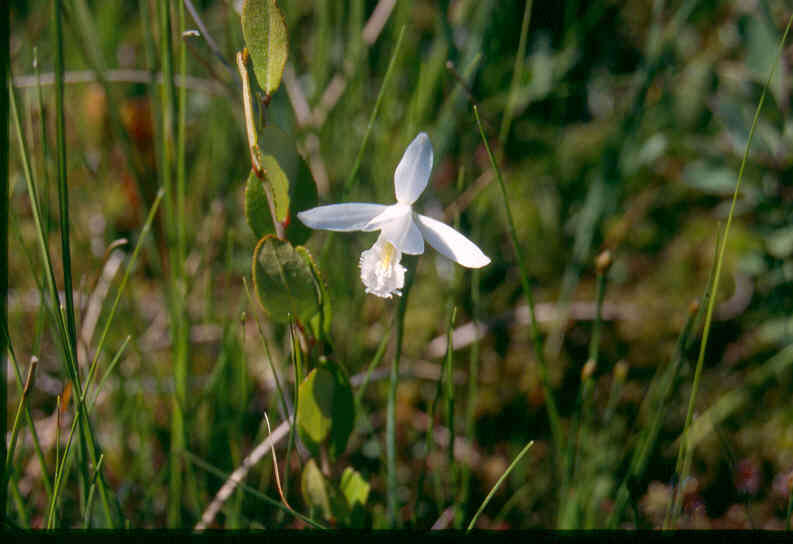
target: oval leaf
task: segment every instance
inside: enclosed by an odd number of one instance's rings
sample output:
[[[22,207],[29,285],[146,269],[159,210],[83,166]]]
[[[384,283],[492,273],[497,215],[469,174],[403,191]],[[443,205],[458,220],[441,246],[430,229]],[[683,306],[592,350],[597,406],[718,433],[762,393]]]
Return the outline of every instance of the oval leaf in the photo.
[[[354,416],[354,400],[349,382],[345,374],[336,365],[326,364],[312,370],[300,386],[299,393],[297,421],[298,431],[302,440],[312,453],[318,454],[320,445],[327,442],[331,456],[336,457],[343,452],[353,428]]]
[[[289,242],[278,239],[271,234],[261,239],[254,250],[252,272],[257,295],[264,309],[273,320],[284,323],[288,322],[290,314],[300,321],[305,323],[320,310],[320,297],[312,269],[304,256],[307,250],[297,251]]]
[[[349,438],[353,430],[355,419],[355,407],[351,384],[345,372],[337,365],[329,363],[322,367],[333,372],[336,383],[333,399],[333,421],[329,446],[330,456],[335,458],[344,453]]]
[[[248,224],[254,233],[259,239],[268,234],[272,234],[274,231],[263,181],[251,170],[246,183],[245,194],[245,213]]]
[[[275,0],[245,0],[242,11],[242,26],[244,39],[253,63],[254,72],[261,88],[270,96],[279,87],[288,53],[288,44],[286,27],[283,15],[277,5]]]
[[[308,209],[317,205],[317,190],[316,183],[305,161],[298,151],[295,144],[295,138],[280,128],[271,123],[259,131],[259,145],[262,155],[270,155],[274,157],[288,180],[288,191],[289,197],[288,210],[290,215],[285,226],[285,238],[294,244],[302,244],[311,236],[311,230],[293,216],[298,212]]]
[[[343,472],[340,483],[340,490],[347,502],[348,507],[350,511],[350,517],[348,521],[348,525],[354,528],[364,528],[366,519],[366,512],[365,507],[371,487],[369,483],[362,477],[360,473],[348,466]]]
[[[335,379],[331,372],[323,368],[314,368],[300,385],[298,396],[297,424],[300,436],[305,444],[315,455],[318,453],[320,444],[324,443],[330,433],[333,421],[333,399],[335,387]]]
[[[268,185],[273,196],[276,218],[279,222],[284,223],[289,216],[289,206],[290,202],[289,191],[289,180],[274,156],[267,154],[260,156],[260,163],[264,171],[265,180]]]
[[[328,521],[346,523],[350,516],[349,509],[345,498],[325,477],[318,468],[314,459],[310,459],[306,464],[301,475],[301,490],[304,500],[308,506],[312,516],[319,514]]]

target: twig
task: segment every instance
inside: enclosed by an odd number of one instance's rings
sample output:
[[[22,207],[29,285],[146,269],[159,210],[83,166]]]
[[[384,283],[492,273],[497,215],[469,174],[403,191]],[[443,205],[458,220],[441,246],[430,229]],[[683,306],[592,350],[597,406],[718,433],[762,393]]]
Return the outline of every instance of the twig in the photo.
[[[453,520],[455,515],[454,508],[450,506],[444,510],[434,524],[432,525],[431,530],[443,530],[447,529]]]
[[[273,461],[276,484],[280,497],[285,506],[290,510],[295,511],[288,502],[284,494],[280,480],[280,475],[277,462],[277,458],[273,442],[271,440],[271,452]],[[265,411],[264,416],[265,420],[268,431],[268,437],[272,435],[272,432],[267,414]]]
[[[444,217],[447,222],[452,220],[465,210],[471,204],[478,194],[488,186],[495,178],[495,174],[492,169],[484,172],[458,197],[444,209]]]
[[[233,493],[237,486],[241,484],[249,472],[266,454],[268,450],[273,451],[274,446],[287,436],[290,428],[290,420],[286,419],[264,440],[253,449],[243,461],[241,465],[232,473],[215,495],[211,502],[204,511],[199,522],[195,525],[195,530],[204,530],[212,523],[223,505]],[[455,436],[455,457],[459,461],[475,467],[479,462],[482,456],[463,437]],[[448,447],[450,434],[445,427],[437,426],[434,433],[434,440],[442,447]],[[360,386],[366,378],[366,371],[350,377],[351,386]],[[384,379],[389,376],[390,368],[381,373],[375,370],[369,378],[369,382]],[[429,422],[425,417],[416,421],[420,425],[425,425]],[[400,375],[408,375],[412,373],[403,369]],[[280,483],[277,479],[277,484],[280,494]]]
[[[338,102],[346,89],[347,83],[359,63],[349,60],[343,64],[342,70],[333,77],[323,92],[319,101],[312,111],[303,91],[298,82],[294,68],[291,64],[286,64],[283,79],[299,127],[318,129],[323,125],[328,115]],[[309,167],[316,184],[318,194],[321,198],[329,193],[329,179],[326,167],[319,148],[319,139],[314,131],[308,133],[305,139],[305,148]],[[380,0],[363,28],[361,38],[364,44],[369,47],[377,40],[393,10],[397,0]]]
[[[255,466],[273,446],[286,436],[290,428],[290,424],[289,420],[285,420],[243,460],[242,465],[235,470],[219,490],[211,502],[202,515],[201,520],[195,525],[195,530],[204,530],[214,519],[225,502],[231,495],[239,484],[244,480],[251,468]]]
[[[380,0],[367,21],[362,32],[362,40],[368,45],[372,45],[378,38],[396,4],[396,0]]]
[[[147,70],[127,69],[113,69],[104,71],[104,77],[108,82],[123,83],[162,83],[163,77],[161,72],[153,73]],[[175,85],[183,86],[191,90],[203,92],[208,94],[230,96],[229,90],[216,81],[190,76],[182,77],[175,73]],[[94,70],[67,71],[64,76],[64,84],[92,83],[97,81]],[[38,86],[37,75],[22,75],[13,77],[13,85],[17,88],[33,88]],[[40,85],[45,86],[53,85],[55,81],[54,74],[50,72],[41,74]]]
[[[110,255],[106,260],[105,265],[87,302],[85,312],[82,319],[82,324],[78,338],[78,361],[90,361],[88,352],[91,340],[94,334],[101,312],[103,304],[108,293],[112,282],[121,266],[124,256],[124,252],[120,250],[111,250]]]
[[[234,73],[233,69],[230,63],[226,60],[217,44],[208,31],[206,26],[190,0],[184,0],[184,4],[193,19],[198,27],[201,34],[204,38],[211,51],[226,68],[233,77]]]
[[[491,329],[504,325],[527,325],[531,323],[528,305],[523,305],[485,321],[471,321],[455,329],[452,336],[452,343],[455,350],[462,349],[487,335]],[[602,319],[607,320],[634,320],[639,318],[639,313],[633,305],[604,303]],[[570,311],[570,315],[574,320],[589,321],[595,319],[596,309],[596,302],[573,302]],[[561,310],[556,303],[541,303],[536,305],[536,320],[540,323],[553,322]],[[428,344],[427,353],[427,358],[434,358],[441,357],[446,351],[447,339],[445,334],[435,338]]]

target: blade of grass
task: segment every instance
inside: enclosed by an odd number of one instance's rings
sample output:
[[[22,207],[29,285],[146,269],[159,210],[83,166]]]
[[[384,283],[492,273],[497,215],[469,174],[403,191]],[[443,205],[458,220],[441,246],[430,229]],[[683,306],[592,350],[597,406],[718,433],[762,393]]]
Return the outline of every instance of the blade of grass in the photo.
[[[353,189],[357,174],[370,134],[372,130],[384,96],[389,83],[400,52],[406,27],[403,25],[400,31],[385,74],[372,111],[369,118],[365,132],[352,169],[348,175],[343,186],[342,197],[346,197]]]
[[[172,399],[171,414],[170,473],[168,509],[168,525],[175,528],[182,526],[182,510],[184,471],[182,451],[186,446],[186,423],[185,419],[187,391],[189,329],[183,303],[184,294],[187,290],[183,268],[183,257],[179,240],[181,229],[178,207],[182,197],[174,193],[173,170],[174,164],[184,160],[175,137],[181,115],[178,111],[174,80],[175,76],[172,41],[171,1],[159,0],[157,4],[160,29],[160,50],[164,85],[161,94],[161,163],[160,172],[161,186],[166,190],[163,219],[169,251],[167,293],[173,341],[172,345],[174,365],[173,370],[175,389]]]
[[[779,375],[793,365],[793,344],[789,344],[757,368],[753,370],[746,375],[740,388],[729,391],[720,397],[694,420],[689,431],[689,441],[690,447],[695,448],[715,426],[720,425],[727,417],[746,406],[755,397],[762,394],[771,380],[780,379]]]
[[[228,71],[229,75],[233,78],[235,74],[234,70],[230,62],[224,56],[217,43],[209,33],[206,26],[203,21],[198,12],[190,0],[184,0],[184,4],[195,22],[202,36],[212,52]],[[184,8],[180,7],[180,12]],[[181,28],[185,28],[183,24]]]
[[[63,312],[63,307],[58,304],[59,299],[51,260],[40,215],[41,209],[35,183],[32,176],[27,148],[22,132],[20,116],[16,103],[16,96],[9,78],[8,93],[12,116],[14,122],[27,189],[36,228],[36,232],[45,271],[45,277],[51,301],[50,312],[54,321],[58,339],[64,355],[64,366],[73,383],[76,378],[74,370],[75,362],[72,357],[73,351],[69,348],[70,342]],[[54,485],[52,494],[50,492],[50,501],[54,501]],[[58,469],[56,463],[56,475]]]
[[[22,168],[34,221],[36,229],[37,239],[41,255],[47,287],[51,298],[51,305],[46,305],[49,309],[55,323],[59,339],[65,343],[64,327],[57,310],[58,304],[58,295],[52,263],[47,244],[47,235],[41,215],[41,208],[36,186],[30,164],[26,141],[22,133],[21,121],[17,105],[16,94],[9,81],[8,86],[11,116],[14,123]]]
[[[783,52],[783,47],[793,22],[793,14],[788,20],[784,33],[779,43],[776,56],[765,84],[754,115],[737,178],[723,235],[718,248],[718,256],[716,260],[713,285],[713,294],[708,302],[699,353],[696,366],[684,425],[679,446],[676,467],[676,471],[680,477],[672,507],[671,516],[667,515],[664,525],[665,530],[676,518],[682,497],[681,488],[689,474],[684,465],[690,465],[691,456],[688,431],[692,421],[695,403],[702,371],[712,318],[728,236],[743,178],[744,173],[755,131],[768,89],[775,74]]]
[[[43,198],[41,202],[42,206],[40,213],[43,217],[45,238],[49,237],[51,226],[51,211],[50,204],[51,200],[50,165],[51,158],[50,154],[47,133],[47,119],[42,90],[40,67],[38,59],[38,47],[33,47],[33,65],[36,77],[36,94],[39,114],[41,158],[40,171],[43,182]],[[33,342],[32,353],[39,353],[47,315],[47,306],[42,304],[39,308]],[[47,296],[40,281],[36,280],[42,300]],[[38,274],[32,274],[37,278]]]
[[[25,504],[18,487],[17,479],[15,474],[11,474],[9,479],[12,497],[19,514],[19,522],[22,528],[29,529],[30,527],[30,523],[28,513]],[[7,517],[7,513],[3,515]],[[5,520],[6,524],[9,520]],[[3,528],[5,529],[5,524]]]
[[[60,455],[56,454],[56,469],[52,496],[50,502],[47,527],[53,528],[56,507],[58,500],[65,471],[64,467],[69,461],[72,439],[76,423],[80,419],[83,409],[86,390],[81,390],[83,394],[75,393],[79,399],[72,426],[63,455],[63,459],[59,461]],[[160,191],[151,209],[130,261],[127,266],[109,316],[106,321],[95,356],[95,361],[91,364],[94,367],[104,341],[111,324],[122,292],[146,234],[149,230],[164,193]],[[106,503],[103,491],[104,487],[102,475],[100,471],[99,476],[100,488],[100,498]],[[105,505],[105,511],[109,511],[109,506]]]
[[[55,99],[57,184],[58,190],[63,277],[63,283],[66,317],[66,328],[73,360],[77,360],[76,344],[77,340],[73,294],[71,264],[69,206],[67,176],[65,132],[64,89],[64,76],[62,14],[63,4],[62,0],[55,0],[53,12],[53,39],[55,46]]]
[[[24,177],[26,182],[44,268],[46,281],[51,301],[50,311],[53,317],[58,338],[63,354],[64,366],[76,392],[82,390],[76,356],[76,345],[69,333],[65,307],[59,304],[59,298],[52,265],[41,215],[41,206],[30,166],[29,157],[22,132],[20,116],[16,104],[16,97],[9,77],[8,94],[16,133],[19,145]],[[83,484],[88,481],[88,470],[86,464],[89,457],[92,464],[96,466],[96,445],[88,418],[79,423],[82,458],[80,465]],[[112,528],[113,524],[104,479],[100,478],[100,493],[108,523]],[[76,406],[75,414],[77,418],[86,411]],[[58,19],[59,6],[55,5],[52,18]],[[76,403],[82,403],[82,396],[78,393],[73,396]],[[87,489],[84,484],[81,488],[81,500],[84,500]],[[59,189],[59,203],[63,205],[62,193]],[[62,94],[62,65],[59,74]],[[50,499],[58,500],[53,494]],[[63,150],[59,148],[58,152],[62,154]]]
[[[74,396],[75,406],[75,417],[79,422],[79,414],[84,414],[84,410],[80,403],[81,384],[77,351],[77,339],[72,280],[70,237],[69,200],[67,178],[67,162],[65,135],[63,38],[62,20],[63,0],[55,0],[52,12],[53,39],[55,52],[55,98],[57,179],[60,225],[61,249],[61,266],[63,274],[64,305],[61,310],[65,313],[65,357],[67,369],[76,392]],[[80,495],[81,506],[83,515],[87,494],[89,475],[89,457],[96,467],[96,457],[95,442],[87,420],[78,424],[81,452],[79,465],[81,478]],[[112,528],[114,524],[107,499],[104,483],[100,478],[100,489],[108,525]]]
[[[454,322],[456,315],[456,307],[453,307],[449,313],[449,319],[447,325],[447,349],[441,371],[436,384],[436,392],[427,414],[428,422],[425,437],[425,449],[424,460],[418,482],[414,510],[414,524],[416,521],[423,494],[424,483],[433,447],[434,422],[439,402],[442,396],[446,396],[447,408],[453,412],[453,383],[451,387],[451,394],[448,381],[452,380],[452,374],[449,368],[453,360],[453,352],[452,333],[454,329]],[[453,416],[446,421],[450,432],[448,468],[451,478],[453,478],[453,470],[455,463],[453,457],[454,445]],[[439,502],[439,510],[443,507]]]
[[[666,404],[672,393],[685,357],[684,353],[696,329],[697,317],[703,313],[704,306],[699,304],[692,307],[694,311],[690,311],[686,321],[677,341],[675,357],[664,373],[659,375],[658,381],[660,392],[657,396],[648,394],[646,402],[651,406],[652,414],[650,423],[640,434],[632,456],[629,468],[618,489],[613,510],[607,522],[607,527],[613,529],[617,527],[619,523],[630,498],[629,484],[642,479],[650,454],[653,450],[663,422]],[[711,283],[709,281],[703,300],[710,294]]]
[[[264,333],[258,313],[254,313],[254,319],[256,323],[258,332],[264,349],[265,355],[273,375],[276,387],[282,406],[282,417],[285,419],[290,419],[292,410],[281,383],[278,370],[273,359],[267,338]],[[255,307],[248,284],[247,279],[243,276],[243,284],[246,294],[248,302],[251,308]]]
[[[341,201],[345,200],[346,196],[354,189],[358,171],[368,140],[376,119],[387,87],[389,83],[400,52],[406,27],[403,25],[400,31],[392,54],[372,111],[369,118],[366,129],[353,166],[344,183],[342,190]],[[321,252],[321,261],[325,263],[334,234],[333,232],[329,232],[325,239]]]
[[[41,170],[43,181],[43,193],[42,208],[41,212],[44,217],[44,223],[45,233],[49,235],[50,227],[50,214],[51,187],[49,169],[51,158],[48,136],[46,111],[44,103],[41,80],[40,65],[38,61],[38,48],[34,46],[34,67],[36,75],[36,90],[37,102],[39,110],[40,130],[40,140],[42,153]]]
[[[7,297],[8,291],[8,235],[9,213],[9,159],[10,145],[8,133],[9,121],[9,94],[0,91],[0,127],[4,127],[0,131],[0,325],[4,331],[8,329]],[[7,367],[5,358],[8,346],[5,333],[0,340],[0,391],[0,429],[3,439],[0,445],[0,460],[3,464],[3,472],[0,478],[0,526],[5,526],[7,507],[7,488],[8,475],[5,470],[7,455],[5,438],[7,431]],[[0,67],[4,80],[4,87],[10,88],[10,26],[10,2],[4,2],[0,8]]]
[[[299,407],[299,390],[303,380],[304,372],[303,367],[302,352],[296,331],[296,325],[293,317],[290,316],[289,327],[289,337],[291,349],[291,359],[294,375],[294,389],[293,393],[294,403],[294,410],[292,416],[292,421],[290,426],[287,446],[287,450],[284,463],[287,466],[291,451],[295,444],[297,436],[297,419]],[[284,474],[284,481],[283,488],[288,495],[289,473],[287,469]]]
[[[83,522],[83,528],[86,529],[90,528],[90,524],[93,507],[94,494],[96,487],[96,479],[101,470],[102,465],[104,458],[104,454],[101,454],[99,459],[90,485],[85,515]]]
[[[71,459],[70,455],[74,434],[81,416],[80,411],[79,405],[74,416],[65,448],[62,457],[56,448],[56,470],[54,481],[53,494],[49,505],[47,523],[47,529],[54,529],[56,521],[55,518],[56,510],[65,474],[70,464]],[[59,435],[55,446],[59,448],[60,442]],[[60,432],[60,415],[57,427],[58,433]],[[59,397],[58,408],[61,411],[61,402]]]
[[[623,479],[617,492],[614,508],[607,523],[608,528],[616,528],[627,504],[631,497],[630,486],[642,479],[651,453],[655,446],[664,419],[666,402],[670,399],[685,360],[685,353],[695,338],[695,334],[704,318],[705,310],[713,293],[716,259],[723,231],[718,228],[713,263],[701,300],[692,304],[689,309],[688,316],[677,341],[675,355],[670,365],[651,382],[650,391],[640,407],[640,413],[651,413],[650,424],[641,432],[627,473]],[[659,391],[653,395],[653,390]]]
[[[611,257],[607,250],[596,259],[596,309],[589,349],[588,359],[582,368],[578,394],[570,428],[567,446],[567,454],[563,476],[562,484],[559,489],[559,517],[560,523],[559,530],[571,529],[581,527],[577,519],[572,527],[563,526],[562,520],[571,521],[565,514],[565,507],[576,502],[571,496],[571,492],[577,491],[582,486],[576,485],[574,490],[569,487],[575,478],[579,444],[586,435],[586,425],[590,411],[588,404],[594,385],[593,374],[596,370],[599,356],[600,334],[602,319],[602,314],[606,283],[606,272],[610,264]]]
[[[393,332],[393,327],[390,325],[387,331],[382,338],[374,356],[369,364],[365,373],[363,381],[355,395],[356,413],[360,413],[360,405],[367,387],[373,369],[377,367],[385,354],[385,350]]]
[[[5,474],[10,475],[13,470],[13,463],[14,455],[19,429],[19,424],[23,409],[27,407],[27,399],[32,383],[33,376],[39,360],[33,355],[30,363],[26,380],[20,394],[20,398],[17,407],[11,432],[11,436],[6,456],[5,470]]]
[[[604,152],[600,164],[599,171],[589,186],[576,226],[571,257],[562,275],[562,281],[558,302],[559,309],[546,343],[546,351],[552,360],[556,358],[562,346],[565,334],[565,325],[568,321],[571,301],[579,282],[581,273],[590,253],[593,240],[609,204],[618,199],[621,180],[623,176],[621,160],[625,144],[637,130],[656,76],[661,73],[667,60],[665,52],[679,35],[680,28],[697,4],[697,0],[687,0],[680,5],[672,18],[663,29],[652,27],[649,31],[650,37],[646,49],[646,59],[639,72],[639,84],[630,108]],[[653,24],[659,25],[662,18],[655,18]],[[659,9],[662,3],[656,3],[655,10]],[[652,36],[661,37],[655,40]]]
[[[509,474],[533,445],[535,441],[529,441],[503,473],[488,494],[471,520],[465,532],[470,532],[474,527],[479,517],[498,489]]]
[[[120,361],[123,354],[131,338],[132,337],[128,335],[117,351],[116,355],[114,356],[96,387],[92,400],[90,400],[88,407],[89,411],[93,408],[103,388],[105,382]],[[86,394],[94,374],[90,373],[85,388]]]
[[[130,274],[136,263],[138,255],[150,229],[153,221],[156,216],[160,203],[164,195],[164,191],[160,189],[150,209],[130,258],[126,266],[108,314],[105,320],[104,325],[95,350],[94,357],[89,368],[94,369],[99,359],[102,352],[109,332],[117,311],[119,302],[127,284]]]
[[[519,243],[513,217],[501,171],[497,164],[486,137],[480,119],[477,106],[473,105],[473,111],[481,137],[497,179],[506,213],[508,222],[508,228],[516,258],[519,266],[522,289],[527,300],[531,322],[530,327],[532,343],[540,372],[543,391],[545,399],[554,447],[555,457],[557,464],[562,457],[562,440],[558,409],[550,384],[536,317],[533,293],[529,279],[529,275],[522,249]]]
[[[517,98],[517,90],[522,78],[523,70],[525,63],[526,48],[528,29],[531,17],[531,12],[533,4],[533,0],[526,0],[521,27],[518,49],[515,58],[507,102],[499,132],[498,140],[503,149],[505,145],[513,115],[515,103]]]
[[[49,501],[52,495],[52,484],[49,478],[49,473],[33,418],[31,413],[29,403],[24,406],[26,421],[29,428],[41,471],[43,484]],[[24,384],[19,366],[16,359],[12,343],[6,328],[3,332],[4,339],[8,348],[7,352],[14,370],[17,386],[20,391],[24,390]]]

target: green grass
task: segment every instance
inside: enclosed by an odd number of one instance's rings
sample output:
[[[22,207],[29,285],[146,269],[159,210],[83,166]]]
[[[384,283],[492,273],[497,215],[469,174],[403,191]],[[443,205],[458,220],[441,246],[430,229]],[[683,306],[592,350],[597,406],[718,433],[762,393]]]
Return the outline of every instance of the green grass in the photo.
[[[8,142],[0,139],[0,178],[5,182],[0,283],[9,292],[0,347],[10,363],[0,385],[0,416],[4,420],[3,525],[26,528],[149,528],[206,526],[225,529],[382,528],[787,528],[792,508],[789,452],[793,238],[790,213],[790,69],[781,58],[790,8],[780,0],[760,0],[751,12],[730,3],[604,1],[552,3],[486,0],[390,2],[280,2],[288,37],[288,67],[295,76],[264,101],[250,65],[247,93],[233,64],[246,43],[232,1],[10,2],[9,75],[0,112],[8,117]],[[445,220],[478,244],[493,262],[472,272],[452,264],[429,247],[421,257],[405,257],[408,279],[400,300],[384,301],[362,291],[357,260],[376,233],[321,233],[298,229],[296,212],[319,203],[393,201],[393,174],[406,144],[421,130],[431,137],[435,160],[431,181],[415,210]],[[276,321],[263,308],[250,274],[256,238],[246,221],[244,192],[253,146],[274,154],[292,184],[290,219],[272,230],[313,254],[312,286],[323,294],[322,320]],[[327,412],[337,432],[343,410],[351,431],[343,453],[324,445],[314,456],[294,427],[300,381],[319,365],[330,365],[351,381],[353,413],[336,405]],[[278,495],[268,436],[274,439],[285,502]],[[304,196],[313,182],[321,193],[316,202]],[[303,471],[313,458],[322,477]],[[608,250],[610,267],[595,263]],[[243,482],[228,481],[243,466]]]

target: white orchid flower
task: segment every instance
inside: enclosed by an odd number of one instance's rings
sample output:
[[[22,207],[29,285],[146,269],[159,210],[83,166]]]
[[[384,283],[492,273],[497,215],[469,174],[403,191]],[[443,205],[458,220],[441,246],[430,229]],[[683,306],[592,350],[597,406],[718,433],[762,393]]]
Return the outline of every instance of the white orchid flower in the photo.
[[[380,231],[380,235],[372,247],[361,254],[359,265],[366,292],[385,298],[391,298],[392,294],[400,295],[404,282],[405,269],[400,263],[402,253],[416,255],[423,253],[425,240],[441,254],[465,267],[479,268],[489,264],[490,260],[477,245],[451,227],[441,222],[413,211],[412,207],[427,186],[433,164],[433,149],[428,136],[422,132],[410,143],[396,168],[394,176],[396,203],[390,206],[368,203],[349,203],[321,206],[298,213],[298,218],[309,228],[337,231]]]

